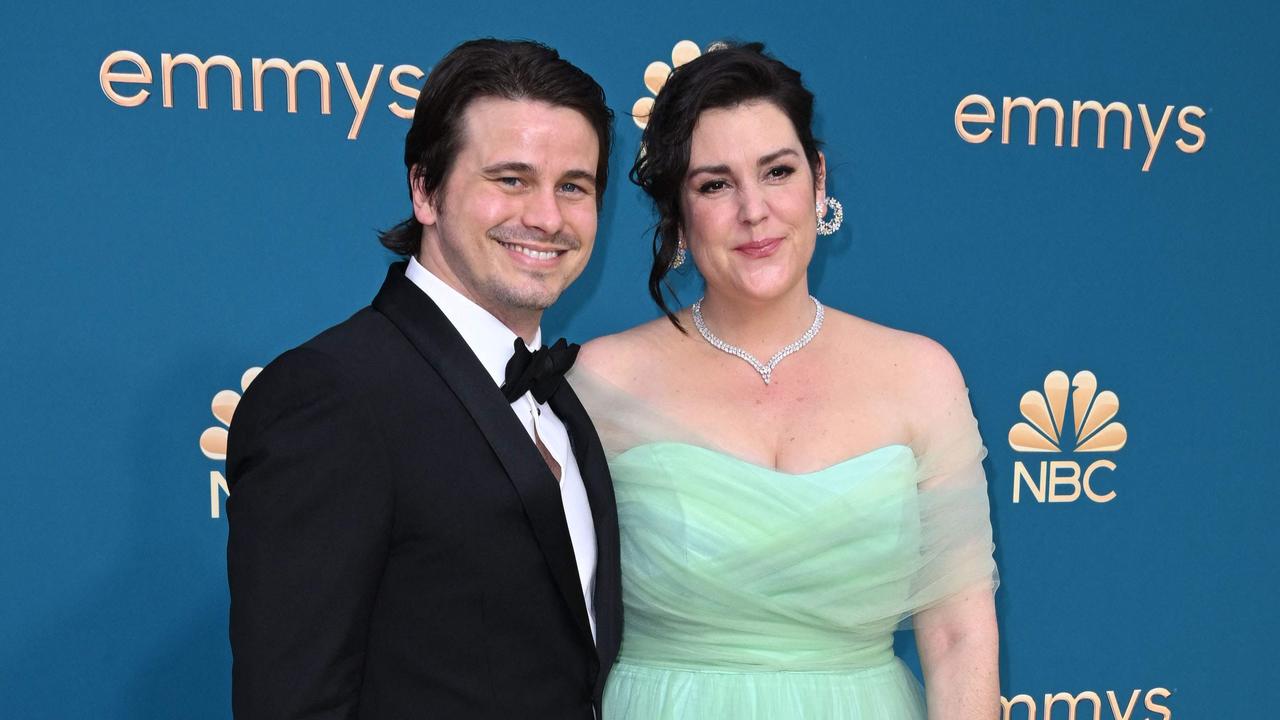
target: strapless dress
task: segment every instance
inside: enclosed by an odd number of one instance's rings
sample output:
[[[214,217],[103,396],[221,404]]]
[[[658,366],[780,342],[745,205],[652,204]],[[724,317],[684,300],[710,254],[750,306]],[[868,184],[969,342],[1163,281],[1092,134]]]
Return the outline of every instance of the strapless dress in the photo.
[[[620,653],[607,681],[603,703],[603,720],[924,720],[923,690],[913,673],[893,653],[893,634],[916,614],[976,585],[996,585],[981,441],[969,407],[944,408],[937,431],[906,444],[883,446],[814,472],[794,475],[756,465],[699,441],[687,430],[611,386],[577,372],[572,384],[592,415],[610,460],[620,528],[624,626]]]

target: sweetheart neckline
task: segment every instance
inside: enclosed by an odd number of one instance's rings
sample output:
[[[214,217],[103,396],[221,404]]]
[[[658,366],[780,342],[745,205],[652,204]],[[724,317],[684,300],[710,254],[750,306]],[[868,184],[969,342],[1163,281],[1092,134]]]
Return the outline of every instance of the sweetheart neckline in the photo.
[[[674,440],[661,440],[638,444],[619,453],[614,457],[620,458],[638,449],[665,446],[685,447],[706,452],[719,457],[725,458],[754,469],[785,477],[801,478],[819,475],[883,452],[896,449],[906,450],[911,453],[914,460],[914,451],[909,445],[902,443],[892,443],[874,448],[848,457],[819,469],[807,472],[793,473],[761,465],[724,451],[698,444]]]

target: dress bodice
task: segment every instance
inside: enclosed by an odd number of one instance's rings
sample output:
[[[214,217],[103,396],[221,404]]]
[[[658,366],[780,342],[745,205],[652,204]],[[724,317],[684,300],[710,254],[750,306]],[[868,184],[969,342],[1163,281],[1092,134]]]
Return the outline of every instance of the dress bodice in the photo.
[[[817,670],[871,667],[892,660],[892,637],[902,605],[908,599],[920,538],[915,479],[916,459],[908,445],[888,445],[812,473],[790,474],[761,467],[711,449],[678,442],[657,442],[635,446],[615,456],[611,463],[620,520],[626,633],[621,654],[632,660],[660,665],[782,670]]]

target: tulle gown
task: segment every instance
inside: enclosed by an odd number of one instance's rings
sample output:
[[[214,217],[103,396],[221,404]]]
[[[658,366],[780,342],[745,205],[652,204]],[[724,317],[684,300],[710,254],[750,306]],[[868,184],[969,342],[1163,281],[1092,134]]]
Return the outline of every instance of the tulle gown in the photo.
[[[624,614],[624,634],[620,654],[609,678],[603,702],[603,720],[924,720],[923,692],[913,674],[893,653],[893,631],[912,615],[976,584],[994,589],[996,581],[985,479],[980,463],[985,453],[966,397],[939,411],[936,425],[907,444],[887,445],[808,474],[789,474],[749,463],[719,450],[588,371],[575,369],[569,379],[591,414],[609,456],[617,500],[621,538]]]

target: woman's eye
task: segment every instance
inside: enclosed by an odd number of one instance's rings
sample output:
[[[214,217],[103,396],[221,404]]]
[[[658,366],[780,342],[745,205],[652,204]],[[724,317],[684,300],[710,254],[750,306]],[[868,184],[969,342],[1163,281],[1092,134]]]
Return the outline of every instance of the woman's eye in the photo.
[[[783,165],[771,168],[768,172],[768,177],[772,179],[782,179],[794,174],[795,170],[794,167]]]
[[[700,186],[699,191],[704,194],[707,194],[719,191],[727,187],[727,183],[722,180],[712,180],[714,181],[709,181]]]

